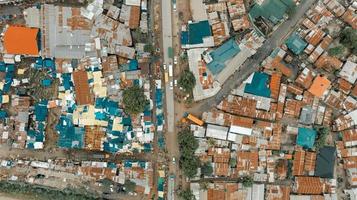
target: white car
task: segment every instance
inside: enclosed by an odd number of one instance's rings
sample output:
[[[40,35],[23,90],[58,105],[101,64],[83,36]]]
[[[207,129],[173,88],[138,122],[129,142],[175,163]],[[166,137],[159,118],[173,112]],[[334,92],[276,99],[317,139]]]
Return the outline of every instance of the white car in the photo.
[[[163,65],[164,70],[166,70],[167,66],[166,68],[166,64]]]
[[[170,89],[173,90],[173,83],[174,82],[170,81]]]
[[[177,80],[178,79],[174,80],[174,86],[177,87]]]
[[[177,61],[177,56],[174,56],[174,63],[176,66],[178,62]]]
[[[175,166],[176,162],[176,158],[174,156],[172,159],[172,162]]]

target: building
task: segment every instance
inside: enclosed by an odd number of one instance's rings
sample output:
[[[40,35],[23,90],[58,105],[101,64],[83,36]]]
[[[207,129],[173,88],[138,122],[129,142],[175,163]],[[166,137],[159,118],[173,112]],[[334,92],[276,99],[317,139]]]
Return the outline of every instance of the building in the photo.
[[[213,47],[214,45],[214,39],[212,35],[211,27],[208,20],[204,20],[204,21],[195,22],[187,24],[187,31],[182,31],[181,34],[181,42],[182,48],[188,48],[209,47]]]
[[[304,148],[310,149],[313,148],[315,142],[316,134],[317,134],[315,130],[307,128],[300,127],[298,130],[298,134],[296,144]]]
[[[38,28],[31,28],[19,26],[9,26],[6,30],[4,34],[3,41],[4,53],[9,54],[17,55],[38,56],[39,54],[40,47],[39,46],[39,37],[40,33]]]
[[[357,64],[353,62],[349,61],[345,61],[347,62],[343,65],[341,72],[340,70],[339,75],[340,76],[352,84],[354,84],[356,82],[357,78]]]
[[[215,75],[216,75],[222,71],[225,66],[225,62],[233,57],[241,51],[238,44],[237,43],[234,39],[232,39],[226,42],[218,48],[209,53],[208,54],[210,62],[207,62],[207,66],[211,73]]]
[[[81,15],[81,10],[78,8],[65,7],[52,5],[53,4],[45,4],[41,6],[40,17],[40,27],[42,32],[41,37],[41,52],[42,56],[50,58],[75,58],[79,59],[84,57],[86,54],[86,44],[91,42],[91,27],[90,22],[88,19]]]
[[[302,53],[307,45],[307,44],[295,31],[294,33],[290,35],[290,37],[286,40],[286,44],[289,49],[296,55],[298,55]]]
[[[329,88],[331,84],[331,83],[327,78],[327,77],[321,75],[316,77],[315,78],[313,82],[308,91],[315,96],[321,98],[324,94],[325,96],[326,92]]]
[[[227,127],[215,125],[209,124],[207,126],[206,133],[206,137],[209,137],[221,140],[227,140],[227,136],[229,128]]]
[[[335,147],[331,147],[325,146],[319,150],[319,152],[317,156],[316,167],[315,171],[315,175],[322,178],[330,178],[330,179],[334,178],[334,172],[336,153],[336,149]]]

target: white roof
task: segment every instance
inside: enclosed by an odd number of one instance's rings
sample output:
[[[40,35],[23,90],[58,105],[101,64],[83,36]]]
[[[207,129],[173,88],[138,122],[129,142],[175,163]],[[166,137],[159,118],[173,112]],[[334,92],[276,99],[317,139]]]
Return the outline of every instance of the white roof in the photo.
[[[125,0],[125,4],[127,5],[134,6],[141,6],[141,0]]]
[[[290,195],[290,200],[311,200],[312,199],[310,195]]]
[[[227,127],[215,125],[209,124],[208,123],[206,133],[206,137],[209,137],[222,140],[226,140],[229,128]]]
[[[347,114],[347,115],[351,117],[355,125],[357,125],[357,109],[353,111]]]
[[[230,131],[229,129],[230,132],[239,134],[246,135],[250,136],[252,134],[252,130],[253,129],[244,127],[232,125],[230,127]]]
[[[347,61],[343,66],[343,67],[339,74],[340,76],[352,84],[356,81],[357,77],[357,64],[350,61]]]
[[[265,185],[263,184],[253,184],[252,189],[252,199],[255,200],[264,200],[264,195]]]

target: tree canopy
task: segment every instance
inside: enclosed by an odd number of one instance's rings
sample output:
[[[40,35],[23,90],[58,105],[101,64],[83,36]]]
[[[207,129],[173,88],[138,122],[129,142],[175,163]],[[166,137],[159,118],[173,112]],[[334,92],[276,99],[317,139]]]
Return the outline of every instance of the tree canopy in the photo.
[[[183,200],[196,200],[196,199],[191,190],[189,189],[184,189],[186,190],[181,190],[178,194],[179,198]]]
[[[149,102],[144,94],[144,92],[143,88],[139,87],[140,86],[135,85],[124,90],[123,95],[123,102],[125,109],[125,111],[129,113],[130,114],[138,114],[144,111],[145,107],[149,104]]]
[[[125,187],[125,191],[127,192],[131,192],[135,191],[136,183],[129,180],[125,180],[124,187]]]
[[[340,36],[340,40],[341,44],[342,44],[346,47],[351,49],[353,54],[357,54],[357,30],[355,30],[350,27],[346,27],[345,29],[341,31]]]
[[[200,163],[199,159],[195,156],[194,152],[198,147],[198,142],[188,128],[185,128],[178,133],[178,140],[180,152],[180,167],[182,168],[184,175],[190,178],[194,177],[195,176],[197,172],[197,168],[200,167]]]
[[[253,184],[253,178],[250,176],[245,176],[241,178],[240,182],[242,183],[244,187],[251,187]]]
[[[153,45],[149,43],[147,43],[146,45],[145,43],[144,50],[146,52],[148,52],[153,54],[155,50]]]
[[[345,49],[345,47],[341,45],[334,47],[329,49],[328,52],[329,55],[332,56],[336,56],[336,57],[340,56],[344,53]]]
[[[189,92],[191,92],[194,87],[196,83],[196,80],[194,75],[191,71],[187,70],[184,70],[181,74],[180,78],[178,80],[178,85],[183,88],[184,91],[188,93]]]
[[[201,167],[201,173],[206,176],[211,176],[213,172],[213,170],[212,166],[210,162],[208,162],[204,163]]]
[[[317,139],[315,143],[315,145],[316,151],[317,151],[324,146],[325,146],[327,137],[328,137],[329,131],[330,130],[326,127],[320,127],[316,129],[318,134]]]

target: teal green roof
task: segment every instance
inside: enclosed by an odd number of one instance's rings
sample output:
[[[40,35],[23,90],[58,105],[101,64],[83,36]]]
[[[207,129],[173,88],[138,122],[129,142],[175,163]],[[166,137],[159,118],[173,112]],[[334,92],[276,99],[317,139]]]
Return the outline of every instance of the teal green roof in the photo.
[[[212,73],[215,75],[222,71],[225,66],[225,62],[233,57],[240,52],[240,50],[239,46],[235,40],[233,39],[231,39],[226,42],[218,48],[211,52],[210,54],[213,60],[213,61],[207,64],[207,66],[211,72]]]
[[[315,140],[316,136],[316,131],[313,129],[300,127],[298,130],[297,143],[297,145],[302,146],[304,148],[312,148],[314,145]]]
[[[208,20],[204,20],[206,21],[195,22],[197,23],[192,23],[188,24],[188,36],[186,39],[187,44],[195,45],[196,44],[202,44],[203,42],[203,38],[207,37],[212,36],[210,24],[209,24]]]
[[[287,46],[294,54],[298,55],[303,52],[303,51],[307,45],[307,43],[295,32],[293,33],[292,33],[290,37],[285,42]]]
[[[295,3],[291,0],[265,0],[261,5],[255,4],[250,11],[249,14],[252,19],[255,19],[259,17],[262,17],[269,20],[273,23],[275,24],[279,22],[279,21],[283,19],[284,15],[289,7],[291,7],[295,6]]]
[[[251,83],[250,84],[246,84],[244,91],[246,93],[252,94],[258,96],[270,98],[271,92],[270,88],[268,87],[269,83],[269,75],[265,73],[257,72],[255,72],[253,76],[253,79]]]

